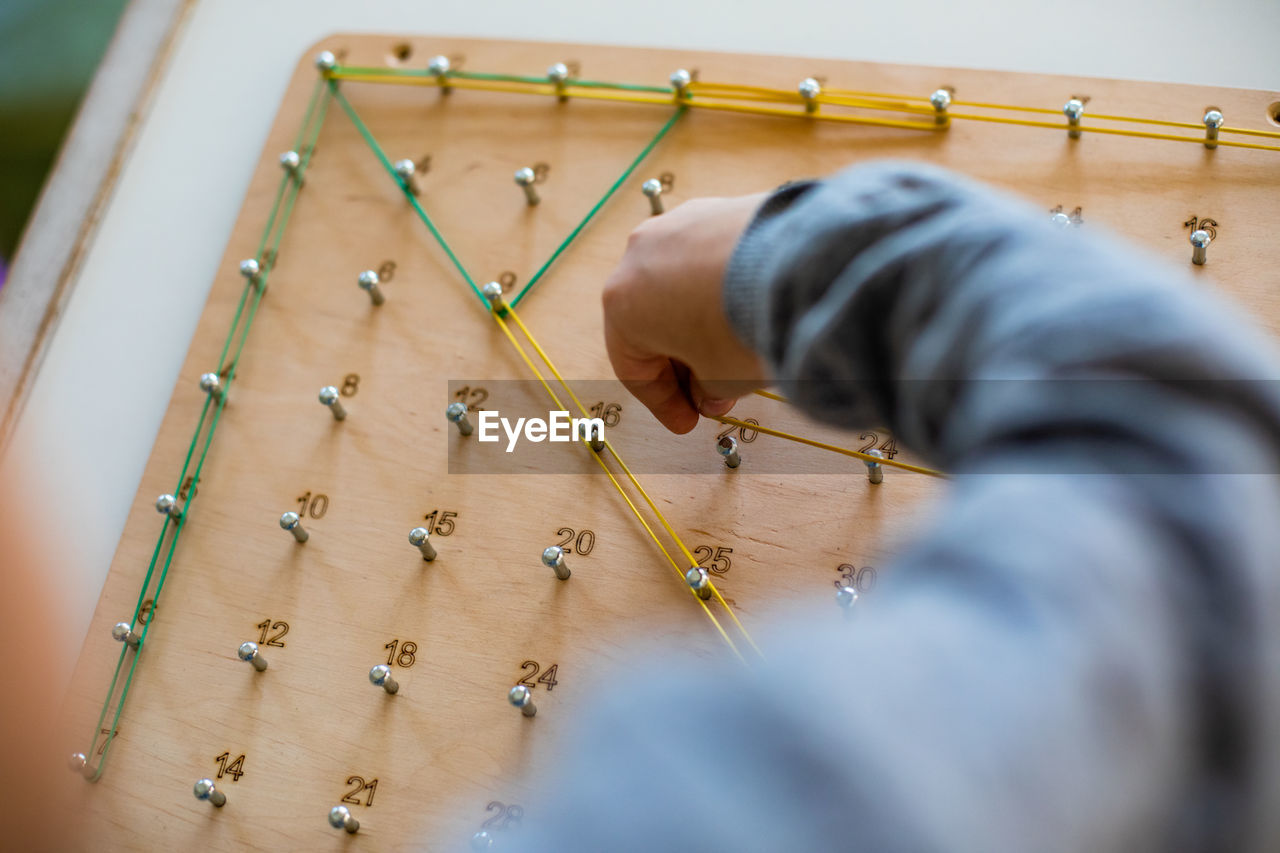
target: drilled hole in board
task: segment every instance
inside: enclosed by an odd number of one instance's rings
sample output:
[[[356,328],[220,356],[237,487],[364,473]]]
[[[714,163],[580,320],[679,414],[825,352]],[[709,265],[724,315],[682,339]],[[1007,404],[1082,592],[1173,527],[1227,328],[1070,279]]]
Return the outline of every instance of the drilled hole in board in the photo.
[[[387,57],[387,63],[390,65],[402,65],[408,61],[413,55],[413,50],[412,45],[406,42],[401,42],[394,45]]]
[[[1267,109],[1267,118],[1273,125],[1280,126],[1280,101],[1277,101],[1270,104]]]

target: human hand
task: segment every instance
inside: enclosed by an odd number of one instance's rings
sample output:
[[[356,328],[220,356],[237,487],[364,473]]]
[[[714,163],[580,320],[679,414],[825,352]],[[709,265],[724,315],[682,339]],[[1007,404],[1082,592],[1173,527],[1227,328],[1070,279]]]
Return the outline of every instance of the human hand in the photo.
[[[728,261],[741,233],[764,200],[765,193],[743,197],[696,199],[646,221],[633,231],[621,261],[604,286],[603,297],[605,343],[614,371],[626,388],[670,430],[681,435],[696,427],[700,414],[715,416],[729,412],[737,397],[769,383],[763,362],[735,335],[722,308],[722,282]]]

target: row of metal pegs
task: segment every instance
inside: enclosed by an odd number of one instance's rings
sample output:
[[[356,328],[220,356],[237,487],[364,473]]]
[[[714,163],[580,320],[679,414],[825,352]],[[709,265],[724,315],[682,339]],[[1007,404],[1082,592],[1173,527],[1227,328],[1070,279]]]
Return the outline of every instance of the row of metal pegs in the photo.
[[[331,827],[353,834],[359,831],[360,823],[347,806],[339,804],[329,809],[327,821]],[[208,802],[215,808],[221,808],[226,805],[228,799],[225,793],[217,788],[215,782],[208,778],[202,778],[194,784],[194,795],[197,800]],[[470,847],[474,850],[486,850],[493,846],[493,837],[488,831],[482,830],[471,837]]]
[[[537,176],[533,167],[522,167],[514,172],[514,182],[523,192],[527,206],[535,206],[540,203],[541,197],[537,189]],[[393,165],[394,171],[404,190],[416,197],[421,195],[422,190],[417,178],[415,162],[411,159],[405,158],[396,161]],[[642,183],[641,192],[649,200],[651,215],[657,215],[664,212],[664,206],[661,197],[665,189],[659,179],[651,178]],[[301,158],[297,151],[289,150],[279,156],[280,165],[301,187],[304,181],[301,168]]]
[[[210,803],[215,808],[221,808],[226,805],[228,799],[225,793],[217,788],[213,779],[203,778],[197,781],[194,786],[194,796],[198,800]],[[334,829],[341,829],[353,834],[359,830],[360,823],[345,805],[336,805],[329,810],[328,817],[328,822]]]
[[[1207,264],[1207,250],[1214,236],[1208,231],[1202,228],[1197,228],[1188,235],[1192,250],[1191,263],[1200,266]],[[1072,214],[1067,214],[1058,208],[1051,212],[1050,221],[1053,225],[1066,229],[1080,226],[1082,222],[1078,210]]]
[[[819,111],[823,89],[820,80],[807,76],[796,85],[806,113],[813,114]],[[560,102],[569,101],[568,86],[572,79],[568,66],[561,61],[548,66],[546,73],[547,81],[554,86]],[[1068,122],[1068,137],[1075,139],[1081,137],[1081,120],[1085,114],[1085,99],[1072,97],[1065,102],[1062,111]],[[1205,148],[1217,148],[1220,130],[1225,124],[1224,114],[1218,109],[1209,107],[1201,117],[1205,130]],[[427,67],[427,73],[435,78],[443,95],[452,92],[450,80],[451,63],[447,57],[440,55],[432,58]],[[668,76],[674,100],[678,104],[687,101],[691,95],[689,88],[693,81],[692,73],[685,69],[676,69]],[[952,91],[946,88],[939,88],[930,95],[928,100],[934,111],[937,125],[946,125],[949,121],[949,110],[952,104]],[[323,75],[338,67],[336,57],[330,51],[323,51],[316,57],[315,65]]]

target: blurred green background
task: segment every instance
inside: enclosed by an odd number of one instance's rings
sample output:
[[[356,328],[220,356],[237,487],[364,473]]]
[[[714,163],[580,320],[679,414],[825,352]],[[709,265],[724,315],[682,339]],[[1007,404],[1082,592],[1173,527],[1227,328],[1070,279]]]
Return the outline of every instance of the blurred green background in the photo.
[[[111,37],[128,0],[0,0],[0,257],[7,266],[77,108]]]

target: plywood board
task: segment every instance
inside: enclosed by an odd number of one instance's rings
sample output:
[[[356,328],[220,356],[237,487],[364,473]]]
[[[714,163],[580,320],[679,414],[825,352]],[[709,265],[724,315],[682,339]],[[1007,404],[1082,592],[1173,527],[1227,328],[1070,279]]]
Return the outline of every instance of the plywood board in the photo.
[[[93,837],[113,847],[314,848],[343,841],[325,817],[344,797],[361,824],[358,842],[393,850],[510,831],[594,681],[619,664],[634,644],[658,636],[678,638],[686,652],[738,664],[705,613],[582,446],[511,464],[457,434],[443,410],[457,395],[490,408],[546,411],[527,369],[346,115],[330,104],[175,548],[101,776],[93,785],[67,774],[66,807]],[[1171,262],[1189,265],[1188,219],[1212,217],[1219,233],[1199,280],[1241,301],[1273,335],[1280,331],[1277,192],[1280,153],[1091,134],[1078,141],[1050,129],[958,121],[943,133],[693,110],[676,124],[520,305],[520,315],[588,406],[618,404],[613,441],[683,541],[698,555],[748,631],[779,607],[812,606],[816,618],[841,619],[833,593],[844,575],[864,585],[862,606],[875,607],[874,571],[938,509],[939,482],[896,470],[871,487],[861,462],[759,436],[741,443],[743,466],[729,471],[713,450],[718,423],[673,438],[613,384],[601,337],[600,289],[633,228],[650,213],[640,182],[669,172],[668,207],[691,197],[752,192],[877,156],[928,160],[1004,187],[1049,210],[1081,208],[1082,226],[1130,238]],[[516,288],[536,271],[672,115],[673,106],[598,101],[343,81],[340,88],[389,157],[422,161],[420,202],[478,283],[513,273]],[[784,58],[422,37],[336,36],[321,44],[353,65],[423,66],[432,54],[464,56],[466,70],[538,75],[554,61],[575,62],[582,77],[663,85],[672,68],[697,68],[702,80],[785,88],[812,74],[841,89],[925,94],[949,85],[959,99],[1043,107],[1087,95],[1090,111],[1193,121],[1214,105],[1236,126],[1264,130],[1275,93]],[[164,421],[78,667],[67,712],[73,744],[96,765],[102,734],[88,747],[115,666],[135,663],[110,637],[113,624],[131,618],[165,523],[152,504],[173,489],[207,403],[198,379],[226,362],[220,354],[247,290],[237,264],[255,254],[281,184],[277,155],[292,146],[318,75],[307,55],[285,96]],[[752,397],[735,414],[858,449],[872,439],[820,429],[778,402]],[[539,162],[549,166],[538,206],[528,207],[511,174]],[[393,268],[382,307],[355,285],[359,270]],[[229,802],[218,811],[192,798],[192,783],[216,774]],[[538,559],[544,547],[564,541],[573,577],[561,582]],[[346,386],[346,419],[337,423],[315,399],[323,385]],[[431,523],[439,558],[427,564],[406,539],[411,527]],[[506,692],[527,676],[539,711],[528,719],[507,703]],[[311,538],[300,546],[276,522],[284,511],[302,509]],[[369,667],[390,661],[400,691],[391,697],[369,683]],[[244,640],[258,641],[270,667],[259,674],[235,655]],[[156,287],[185,286],[181,269],[159,272]],[[717,611],[747,658],[749,645]]]

